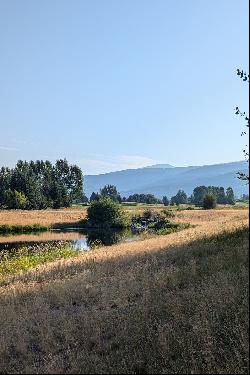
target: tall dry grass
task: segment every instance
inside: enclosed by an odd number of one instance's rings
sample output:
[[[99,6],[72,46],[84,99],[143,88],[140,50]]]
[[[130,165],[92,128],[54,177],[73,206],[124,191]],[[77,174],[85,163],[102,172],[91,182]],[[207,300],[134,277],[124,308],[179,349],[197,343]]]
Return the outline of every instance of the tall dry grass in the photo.
[[[181,212],[178,220],[191,220],[198,226],[182,232],[138,242],[122,244],[93,251],[77,258],[54,262],[27,273],[10,277],[0,289],[1,312],[0,317],[0,373],[99,373],[108,374],[123,373],[127,374],[218,373],[231,374],[248,373],[248,212],[233,211],[213,216],[214,212]]]
[[[67,208],[63,209],[33,210],[29,211],[25,210],[0,210],[0,225],[29,225],[38,224],[46,226],[65,223],[75,223],[85,218],[87,211],[86,206],[81,208]],[[197,210],[186,211],[188,210],[178,211],[174,212],[181,221],[195,221],[199,223],[202,221],[207,221],[224,220],[224,217],[227,218],[235,217],[236,213],[240,217],[246,218],[248,212],[246,209],[238,210],[235,208],[226,208],[209,211]],[[125,210],[132,215],[142,213],[145,209],[144,205],[137,207],[124,207]],[[152,209],[160,212],[164,207],[153,206]]]
[[[86,207],[78,209],[68,208],[63,209],[33,210],[28,211],[26,210],[0,210],[0,224],[13,225],[27,225],[38,224],[47,226],[52,225],[59,223],[73,223],[78,221],[86,217]]]
[[[70,208],[58,209],[36,210],[0,210],[0,225],[29,225],[38,224],[42,225],[47,226],[58,224],[69,223],[76,223],[80,220],[86,218],[87,211],[86,207],[79,208],[75,208]],[[142,213],[148,206],[140,206],[138,207],[123,207],[128,213],[132,215]],[[160,212],[163,207],[153,206],[150,208]]]

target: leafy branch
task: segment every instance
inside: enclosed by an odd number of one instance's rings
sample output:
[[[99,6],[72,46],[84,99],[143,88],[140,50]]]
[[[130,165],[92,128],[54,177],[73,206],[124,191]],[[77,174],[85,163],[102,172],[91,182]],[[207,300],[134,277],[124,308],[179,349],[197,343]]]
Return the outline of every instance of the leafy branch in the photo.
[[[249,116],[245,113],[247,112],[243,112],[238,108],[240,107],[236,107],[235,110],[235,114],[241,116],[239,117],[244,117],[244,119],[246,122],[246,127],[249,128]],[[237,74],[243,82],[245,82],[249,83],[249,74],[248,74],[242,70],[238,69],[237,70]],[[238,172],[238,175],[240,179],[248,182],[249,184],[249,175],[244,174],[246,173]],[[246,144],[246,149],[243,150],[244,155],[247,162],[249,162],[249,154],[248,147]],[[246,131],[242,131],[241,136],[247,135],[248,132]]]

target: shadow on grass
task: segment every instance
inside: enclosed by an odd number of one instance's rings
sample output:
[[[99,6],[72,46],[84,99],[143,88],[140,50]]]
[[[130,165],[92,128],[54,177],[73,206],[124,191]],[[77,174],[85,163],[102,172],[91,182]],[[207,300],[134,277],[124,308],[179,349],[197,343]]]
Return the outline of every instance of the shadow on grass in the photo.
[[[92,257],[60,266],[55,269],[49,268],[41,274],[34,274],[34,281],[38,283],[55,280],[38,288],[15,292],[12,301],[10,296],[1,299],[5,314],[0,314],[1,333],[6,339],[4,349],[0,353],[0,370],[8,372],[65,373],[144,374],[239,373],[248,373],[248,230],[244,228],[230,233],[208,237],[170,248],[132,254],[115,255],[112,248],[112,256],[108,257],[109,249],[105,249],[107,257]],[[30,319],[19,319],[27,315]],[[46,340],[42,339],[46,333]]]

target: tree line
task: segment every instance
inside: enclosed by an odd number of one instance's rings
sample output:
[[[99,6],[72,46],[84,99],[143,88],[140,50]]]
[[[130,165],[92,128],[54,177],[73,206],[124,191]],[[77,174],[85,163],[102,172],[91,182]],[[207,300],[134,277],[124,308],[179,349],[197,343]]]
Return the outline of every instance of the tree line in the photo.
[[[189,204],[193,204],[198,207],[202,207],[204,202],[204,198],[208,195],[214,198],[216,204],[225,204],[234,205],[236,200],[235,199],[235,195],[233,190],[230,186],[225,191],[224,187],[210,186],[197,186],[193,191],[192,195],[189,198],[183,190],[179,190],[175,196],[174,196],[168,201],[167,197],[163,197],[163,203],[166,205],[170,204],[171,205]]]
[[[214,200],[216,204],[225,204],[234,205],[236,200],[234,192],[231,186],[226,189],[224,187],[210,186],[199,186],[194,189],[192,195],[188,196],[183,190],[179,190],[176,195],[169,198],[165,195],[161,200],[152,194],[133,194],[126,198],[121,196],[117,189],[115,185],[105,185],[98,193],[94,192],[91,195],[89,201],[91,202],[97,200],[104,197],[108,197],[114,201],[119,203],[124,202],[131,202],[149,204],[163,204],[166,206],[170,205],[193,204],[198,207],[203,207],[204,199],[207,196],[211,196]],[[85,196],[86,203],[88,200]]]
[[[152,194],[135,194],[131,195],[127,198],[125,197],[121,197],[120,193],[117,190],[116,186],[112,185],[105,185],[100,191],[99,193],[93,192],[90,197],[89,201],[91,202],[106,197],[110,198],[114,201],[119,203],[126,202],[133,202],[140,203],[153,204],[162,203],[162,200],[156,197]],[[87,202],[86,198],[85,199]]]
[[[98,192],[93,192],[89,200],[83,193],[83,175],[81,169],[75,165],[70,165],[66,159],[58,159],[54,165],[48,160],[26,161],[18,161],[14,168],[1,167],[0,172],[0,207],[10,209],[39,209],[69,207],[73,203],[92,202],[104,197],[107,197],[114,201],[119,203],[126,202],[130,203],[159,204],[169,205],[192,204],[202,208],[205,196],[211,196],[216,204],[235,204],[235,196],[232,188],[228,187],[225,192],[224,187],[208,186],[199,186],[194,189],[190,198],[183,190],[179,190],[176,195],[169,198],[165,196],[161,199],[152,194],[133,194],[127,197],[122,197],[115,185],[106,185]]]
[[[70,165],[66,159],[61,159],[56,161],[54,165],[49,160],[26,161],[19,160],[14,168],[1,167],[0,172],[0,207],[11,209],[38,209],[53,208],[68,207],[75,201],[82,201],[83,195],[83,177],[81,169],[75,165]]]

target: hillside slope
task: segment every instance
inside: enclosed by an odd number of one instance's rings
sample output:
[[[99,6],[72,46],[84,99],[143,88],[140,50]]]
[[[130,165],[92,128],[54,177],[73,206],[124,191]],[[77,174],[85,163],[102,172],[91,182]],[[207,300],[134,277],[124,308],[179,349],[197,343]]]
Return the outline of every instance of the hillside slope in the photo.
[[[244,161],[230,163],[201,166],[179,167],[158,167],[154,166],[137,169],[132,169],[120,171],[97,175],[89,175],[85,177],[85,194],[89,197],[93,191],[98,192],[105,184],[110,184],[115,185],[123,196],[127,196],[134,193],[151,193],[161,197],[164,195],[171,196],[176,193],[178,189],[183,189],[190,195],[195,187],[201,185],[211,185],[222,186],[226,188],[232,186],[237,196],[248,192],[246,184],[237,178],[237,172],[242,171],[247,172],[248,164]]]

